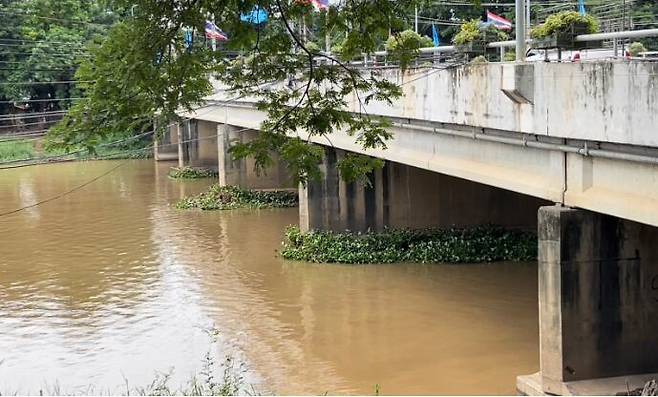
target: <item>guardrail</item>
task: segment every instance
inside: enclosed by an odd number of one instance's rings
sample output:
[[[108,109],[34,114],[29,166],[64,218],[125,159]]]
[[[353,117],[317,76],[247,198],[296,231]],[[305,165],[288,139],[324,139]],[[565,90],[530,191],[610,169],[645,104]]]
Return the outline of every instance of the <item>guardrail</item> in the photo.
[[[658,29],[644,29],[638,30],[590,34],[578,35],[575,40],[578,42],[584,42],[605,40],[618,39],[658,37]],[[422,55],[418,61],[441,59],[442,54],[452,53],[456,51],[456,47],[452,45],[446,46],[420,48],[419,50]],[[384,59],[388,56],[388,51],[377,51],[369,56],[364,55],[364,59],[352,62],[354,64],[372,65],[381,64],[380,67],[391,67],[395,66]],[[507,48],[514,48],[516,44],[515,40],[492,42],[487,45],[488,48],[499,48],[502,52]],[[526,43],[532,47],[533,40],[528,39]],[[383,62],[379,62],[376,58],[384,58]]]

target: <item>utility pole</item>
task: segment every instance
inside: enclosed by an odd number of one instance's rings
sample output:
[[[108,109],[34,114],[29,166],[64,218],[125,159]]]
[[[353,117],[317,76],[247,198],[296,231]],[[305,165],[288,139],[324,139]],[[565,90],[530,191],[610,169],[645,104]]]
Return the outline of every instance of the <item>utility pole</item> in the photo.
[[[515,12],[516,34],[516,61],[525,61],[526,44],[525,41],[525,24],[524,22],[525,18],[525,14],[524,10],[525,0],[515,0]]]
[[[418,7],[416,4],[415,9],[415,29],[414,29],[417,34],[418,32]]]

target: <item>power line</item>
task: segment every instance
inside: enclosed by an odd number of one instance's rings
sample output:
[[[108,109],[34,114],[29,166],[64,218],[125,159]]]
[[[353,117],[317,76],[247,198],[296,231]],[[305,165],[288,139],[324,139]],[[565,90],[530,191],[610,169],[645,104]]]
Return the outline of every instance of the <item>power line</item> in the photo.
[[[66,110],[59,110],[57,111],[47,111],[43,112],[25,113],[18,114],[15,116],[11,114],[0,114],[0,121],[16,120],[21,119],[25,119],[43,117],[48,117],[63,114],[69,112]]]
[[[4,82],[0,83],[0,85],[39,85],[60,84],[64,84],[87,83],[95,83],[95,80],[65,80],[61,81],[52,81],[46,82],[42,81],[32,82]]]
[[[116,170],[127,163],[129,161],[124,161],[118,165],[90,180],[84,183],[64,192],[52,197],[37,202],[33,204],[18,208],[19,209],[11,210],[6,212],[0,213],[0,217],[2,217],[17,213],[27,209],[32,208],[45,203],[56,200],[83,188],[88,185],[115,171]]]
[[[86,99],[88,98],[80,97],[74,97],[70,98],[66,98],[46,99],[39,99],[17,100],[10,100],[0,101],[0,104],[5,103],[24,103],[45,102],[50,102],[69,101]]]
[[[4,11],[0,11],[0,14],[9,15],[20,16],[30,18],[35,18],[40,19],[57,21],[64,22],[81,24],[85,25],[106,26],[111,26],[111,24],[106,24],[90,22],[78,20],[60,18],[50,17],[28,14],[13,12]]]
[[[21,128],[26,126],[39,125],[51,123],[54,123],[59,121],[62,119],[57,119],[59,120],[49,120],[41,122],[29,123],[22,124],[18,125],[0,125],[0,128]],[[5,137],[8,135],[4,135],[0,134],[0,137]]]
[[[73,45],[74,44],[82,45],[85,44],[81,42],[67,41],[52,41],[48,40],[28,39],[22,39],[4,38],[0,38],[0,42],[4,41],[15,42],[39,43],[56,44],[69,44]]]

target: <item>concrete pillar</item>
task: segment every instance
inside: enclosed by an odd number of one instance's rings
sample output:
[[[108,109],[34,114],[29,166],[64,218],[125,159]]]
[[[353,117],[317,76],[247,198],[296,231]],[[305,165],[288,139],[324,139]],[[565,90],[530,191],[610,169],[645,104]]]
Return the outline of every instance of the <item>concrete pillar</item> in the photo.
[[[658,371],[658,232],[656,228],[593,212],[556,206],[540,208],[538,218],[539,258],[540,372],[536,383],[542,390],[534,391],[556,394],[613,394],[627,391],[627,383],[639,387],[643,380],[656,375],[641,376]],[[527,379],[520,378],[517,384],[522,392],[529,393]],[[602,382],[593,379],[610,378]]]
[[[461,227],[489,224],[528,229],[535,229],[537,220],[536,213],[539,207],[547,204],[545,201],[488,186],[467,181],[393,162],[386,162],[384,168],[370,175],[371,184],[367,186],[360,183],[347,183],[340,179],[335,164],[344,154],[341,150],[325,148],[326,154],[321,167],[324,175],[322,181],[309,181],[308,186],[300,188],[300,217],[302,230],[350,230],[354,231],[381,230],[386,227],[396,228]]]
[[[229,150],[232,144],[236,142],[245,143],[256,138],[259,132],[252,130],[247,130],[229,125],[217,124],[217,160],[219,175],[219,181],[220,185],[233,185],[253,189],[297,189],[286,167],[275,153],[272,153],[272,165],[266,169],[258,172],[256,170],[254,158],[249,158],[233,161]]]
[[[177,139],[178,155],[178,167],[182,168],[183,167],[185,163],[184,164],[183,135],[183,134],[181,126],[179,123],[175,125]]]

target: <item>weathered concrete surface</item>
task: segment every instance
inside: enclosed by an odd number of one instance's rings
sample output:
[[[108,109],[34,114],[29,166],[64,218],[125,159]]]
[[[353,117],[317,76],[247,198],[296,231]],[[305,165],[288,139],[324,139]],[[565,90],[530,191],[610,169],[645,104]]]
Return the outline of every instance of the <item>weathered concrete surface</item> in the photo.
[[[178,137],[176,131],[171,127],[166,129],[162,136],[156,137],[154,143],[154,159],[157,161],[167,161],[178,160]]]
[[[441,71],[429,70],[404,73],[398,70],[384,72],[386,77],[402,85],[404,98],[390,106],[379,103],[367,107],[368,113],[381,115],[544,135],[553,137],[658,147],[658,136],[655,132],[658,122],[658,62],[607,61],[605,62],[502,64],[473,65]],[[503,91],[511,86],[516,86],[521,94],[530,99],[531,103],[518,103],[509,99]],[[351,100],[352,110],[358,111],[358,101]]]
[[[217,135],[217,130],[216,123],[200,120],[193,120],[189,123],[189,127],[186,132],[184,147],[187,154],[187,160],[186,165],[194,167],[199,167],[216,170],[218,166]]]
[[[402,228],[446,227],[461,227],[490,224],[516,228],[534,229],[536,225],[536,210],[547,202],[539,199],[393,162],[387,162],[384,168],[370,176],[372,186],[365,186],[361,183],[346,183],[338,175],[335,164],[345,153],[341,150],[326,148],[322,169],[324,177],[321,181],[308,183],[306,187],[300,187],[300,223],[302,230],[332,230],[336,231],[351,230],[355,231],[380,230],[385,227]]]
[[[255,160],[251,158],[233,161],[229,152],[231,145],[237,142],[245,143],[255,138],[258,132],[223,124],[213,123],[217,135],[215,149],[218,154],[218,160],[219,182],[221,186],[231,185],[254,189],[273,189],[294,188],[296,187],[284,163],[280,160],[276,154],[272,154],[274,164],[261,172],[257,172],[255,168]],[[211,150],[210,145],[207,150]]]
[[[541,384],[544,392],[556,394],[568,393],[564,382],[658,372],[658,273],[658,229],[593,212],[554,206],[541,208],[539,212],[539,280]]]

